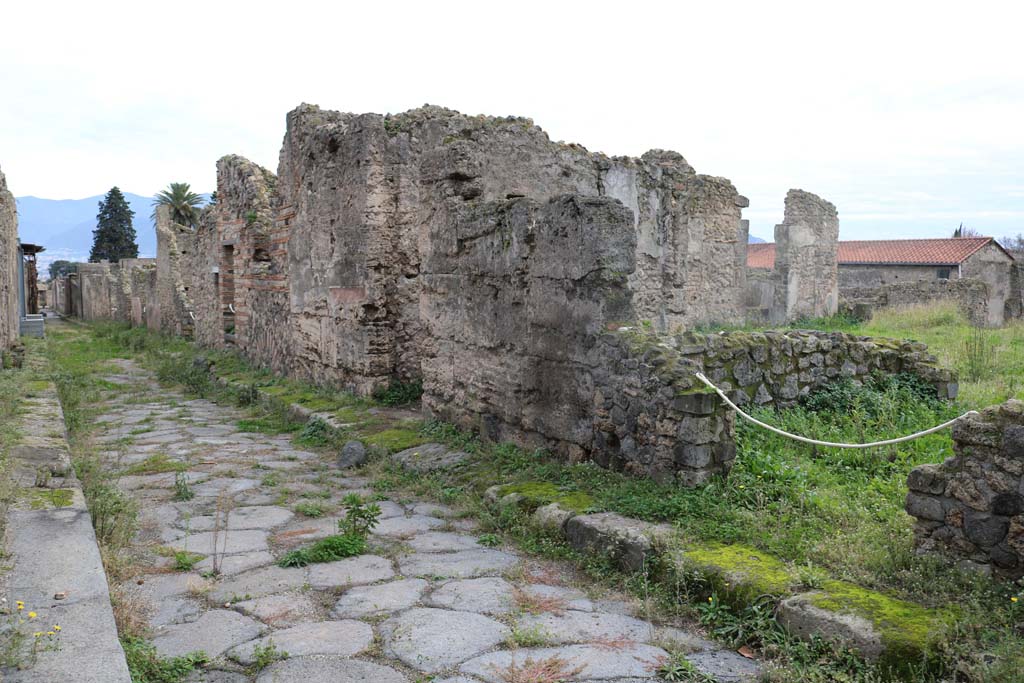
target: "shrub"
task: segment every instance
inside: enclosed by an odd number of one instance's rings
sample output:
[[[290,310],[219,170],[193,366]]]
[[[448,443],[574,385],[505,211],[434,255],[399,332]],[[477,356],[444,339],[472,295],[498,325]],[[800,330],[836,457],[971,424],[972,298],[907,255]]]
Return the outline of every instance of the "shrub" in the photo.
[[[409,404],[420,400],[423,392],[422,380],[416,380],[406,383],[395,380],[393,380],[387,388],[374,392],[374,398],[382,404],[390,406],[396,406]]]

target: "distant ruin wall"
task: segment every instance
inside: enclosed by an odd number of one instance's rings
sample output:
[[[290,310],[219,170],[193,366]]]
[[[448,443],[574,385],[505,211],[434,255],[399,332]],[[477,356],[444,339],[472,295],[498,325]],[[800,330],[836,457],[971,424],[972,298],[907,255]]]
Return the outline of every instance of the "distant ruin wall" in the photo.
[[[772,322],[829,316],[835,314],[838,304],[838,244],[839,224],[837,211],[834,205],[809,192],[794,189],[787,192],[783,222],[775,227],[775,273],[778,284],[775,290],[775,304],[772,315]]]
[[[882,285],[878,287],[850,287],[841,289],[842,309],[853,312],[859,309],[864,313],[872,309],[879,308],[912,306],[942,301],[950,301],[955,302],[964,315],[975,325],[982,326],[988,324],[989,298],[988,286],[982,281],[971,278],[945,280],[915,280]]]
[[[189,285],[184,276],[189,267],[184,264],[196,258],[194,230],[171,221],[168,208],[164,206],[157,206],[156,213],[157,255],[156,262],[156,317],[160,330],[174,335],[191,337],[193,332],[194,314],[189,296]]]
[[[19,338],[18,272],[18,240],[16,203],[12,193],[8,190],[4,174],[0,170],[0,352],[10,348]]]
[[[906,498],[906,511],[917,520],[914,527],[915,545],[919,553],[933,553],[959,561],[969,568],[978,568],[1002,578],[1017,579],[1024,575],[1024,402],[1012,399],[1003,404],[960,419],[953,427],[954,455],[941,464],[925,464],[912,469],[907,480],[909,491]]]

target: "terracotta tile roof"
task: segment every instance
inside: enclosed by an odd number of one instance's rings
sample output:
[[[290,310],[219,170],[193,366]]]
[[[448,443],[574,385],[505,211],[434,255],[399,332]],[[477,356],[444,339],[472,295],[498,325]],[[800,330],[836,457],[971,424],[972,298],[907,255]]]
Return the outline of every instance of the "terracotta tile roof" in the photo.
[[[883,264],[938,265],[951,266],[960,264],[977,251],[992,241],[991,237],[858,241],[839,241],[838,264]],[[775,259],[775,243],[761,243],[748,245],[747,263],[750,268],[773,268]]]

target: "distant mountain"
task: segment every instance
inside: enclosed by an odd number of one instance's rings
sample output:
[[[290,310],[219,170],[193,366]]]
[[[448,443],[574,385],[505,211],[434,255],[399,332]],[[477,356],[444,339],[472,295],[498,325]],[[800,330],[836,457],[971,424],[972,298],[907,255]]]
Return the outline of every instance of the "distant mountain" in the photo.
[[[41,274],[47,269],[49,263],[55,260],[86,261],[91,250],[99,203],[105,195],[98,195],[84,199],[70,200],[53,200],[28,196],[16,198],[18,213],[18,230],[21,241],[45,246],[46,251],[39,256]],[[135,214],[133,221],[141,257],[154,257],[156,253],[156,241],[155,228],[150,218],[152,210],[152,198],[125,192],[124,195]],[[209,195],[201,195],[207,200]]]
[[[767,241],[763,239],[752,235],[748,235],[748,243],[764,243]]]

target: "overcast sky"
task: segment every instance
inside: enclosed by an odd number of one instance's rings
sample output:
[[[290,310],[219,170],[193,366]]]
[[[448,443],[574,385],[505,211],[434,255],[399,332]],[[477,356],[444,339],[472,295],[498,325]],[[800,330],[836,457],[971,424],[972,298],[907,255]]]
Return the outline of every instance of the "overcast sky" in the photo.
[[[787,188],[800,187],[837,204],[844,239],[946,235],[961,222],[986,234],[1024,233],[1024,41],[1021,3],[937,2],[832,3],[622,2],[390,2],[331,3],[124,2],[58,3],[37,1],[4,3],[0,15],[0,165],[14,194],[67,199],[101,194],[114,185],[136,194],[151,195],[172,181],[186,181],[202,192],[215,188],[215,159],[235,152],[275,170],[287,112],[303,101],[343,111],[399,112],[430,102],[471,114],[528,115],[552,137],[615,155],[639,155],[651,147],[680,151],[699,172],[728,177],[750,200],[751,233],[771,239]]]

